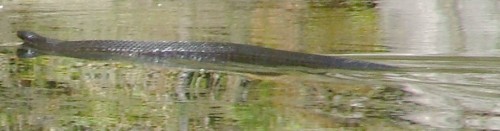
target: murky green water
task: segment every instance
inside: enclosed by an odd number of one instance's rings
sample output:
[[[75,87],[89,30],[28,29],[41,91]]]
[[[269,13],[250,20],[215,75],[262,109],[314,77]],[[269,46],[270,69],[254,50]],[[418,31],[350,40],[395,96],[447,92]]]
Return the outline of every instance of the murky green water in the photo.
[[[386,71],[318,70],[314,69],[272,68],[248,67],[246,71],[224,70],[204,70],[162,66],[123,61],[95,61],[53,56],[43,56],[30,59],[17,59],[14,46],[1,46],[0,63],[0,130],[377,130],[476,129],[499,130],[500,120],[498,106],[500,106],[500,61],[498,47],[500,33],[497,0],[488,0],[472,2],[464,0],[423,0],[415,1],[383,0],[372,2],[358,0],[335,1],[320,0],[268,1],[251,0],[173,1],[168,0],[118,1],[104,0],[66,1],[62,0],[42,1],[13,1],[0,1],[0,43],[14,45],[20,41],[15,35],[16,30],[32,30],[51,37],[68,40],[110,39],[131,40],[168,40],[211,41],[243,43],[278,49],[330,55],[335,54],[345,57],[404,67],[400,71]],[[249,70],[274,73],[245,73]]]

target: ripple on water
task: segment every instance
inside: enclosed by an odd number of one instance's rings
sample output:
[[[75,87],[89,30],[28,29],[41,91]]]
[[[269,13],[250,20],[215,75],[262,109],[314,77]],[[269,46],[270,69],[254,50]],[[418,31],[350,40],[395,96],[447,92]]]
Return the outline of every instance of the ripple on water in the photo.
[[[500,113],[500,69],[496,66],[500,64],[500,57],[462,56],[409,56],[405,55],[385,56],[361,56],[351,55],[350,57],[365,60],[369,60],[396,65],[403,67],[403,71],[384,72],[380,74],[364,73],[351,72],[346,75],[336,75],[344,79],[365,79],[383,81],[387,84],[398,85],[406,94],[403,100],[409,103],[406,105],[400,105],[405,111],[399,118],[410,121],[419,125],[423,125],[435,128],[455,128],[496,130],[500,124],[498,116]]]

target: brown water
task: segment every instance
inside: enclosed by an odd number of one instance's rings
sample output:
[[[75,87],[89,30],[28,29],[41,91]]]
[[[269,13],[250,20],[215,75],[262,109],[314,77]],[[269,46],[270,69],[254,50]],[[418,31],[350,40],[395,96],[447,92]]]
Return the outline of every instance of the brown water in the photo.
[[[0,1],[0,44],[13,45],[20,41],[15,35],[16,30],[31,30],[51,37],[68,40],[103,39],[213,41],[243,43],[278,49],[329,55],[334,54],[350,58],[404,67],[397,71],[375,71],[327,70],[305,69],[310,71],[305,72],[292,68],[279,68],[265,69],[281,74],[255,74],[229,70],[206,70],[159,66],[122,61],[94,61],[52,56],[43,56],[30,59],[18,59],[15,54],[15,46],[2,46],[0,57],[0,129],[5,130],[401,130],[456,129],[475,130],[479,129],[500,130],[499,110],[500,102],[500,61],[498,48],[500,29],[497,0],[488,0],[471,2],[466,0],[421,0],[417,1],[383,0],[373,2],[360,0],[301,0],[279,1],[239,0],[185,1],[153,0],[131,1],[92,0],[67,1],[63,0],[35,1]],[[261,71],[261,67],[256,66],[245,69]],[[327,73],[313,74],[318,71]]]

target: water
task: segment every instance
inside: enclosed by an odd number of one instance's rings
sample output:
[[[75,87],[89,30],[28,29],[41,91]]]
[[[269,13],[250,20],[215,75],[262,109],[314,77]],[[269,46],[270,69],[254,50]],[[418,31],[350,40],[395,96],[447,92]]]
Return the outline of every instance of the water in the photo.
[[[396,0],[364,1],[350,0],[346,2],[308,0],[284,1],[209,1],[102,1],[15,1],[0,1],[0,42],[3,46],[0,51],[0,129],[5,130],[331,130],[427,130],[431,129],[472,130],[498,130],[500,122],[499,114],[500,76],[498,42],[498,1],[488,0],[471,2],[464,0],[434,0],[402,1]],[[15,52],[16,46],[20,40],[14,35],[16,30],[32,30],[51,37],[67,40],[101,39],[214,41],[244,43],[285,50],[338,56],[399,66],[402,70],[386,71],[326,70],[308,69],[247,67],[243,70],[211,70],[168,67],[125,61],[94,61],[55,56],[43,56],[30,59],[18,59]]]

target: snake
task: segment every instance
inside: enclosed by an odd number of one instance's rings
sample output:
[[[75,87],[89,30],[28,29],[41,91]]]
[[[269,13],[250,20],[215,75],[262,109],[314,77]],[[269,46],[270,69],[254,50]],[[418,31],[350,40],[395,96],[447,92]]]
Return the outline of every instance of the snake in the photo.
[[[279,67],[283,66],[290,67],[300,67],[326,69],[372,70],[384,70],[397,69],[398,67],[389,65],[351,59],[335,56],[331,56],[290,51],[262,47],[253,45],[223,42],[176,41],[144,41],[122,40],[78,40],[74,41],[68,40],[62,40],[45,37],[31,31],[18,31],[17,35],[23,42],[22,47],[35,50],[27,54],[44,54],[86,59],[111,59],[118,58],[141,59],[146,59],[158,62],[163,61],[182,60],[209,63],[223,64],[230,63],[237,63],[255,65],[269,67]]]

